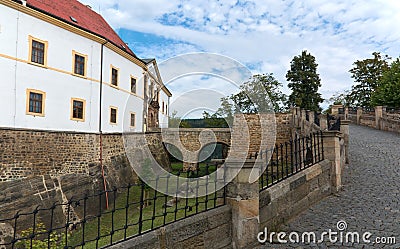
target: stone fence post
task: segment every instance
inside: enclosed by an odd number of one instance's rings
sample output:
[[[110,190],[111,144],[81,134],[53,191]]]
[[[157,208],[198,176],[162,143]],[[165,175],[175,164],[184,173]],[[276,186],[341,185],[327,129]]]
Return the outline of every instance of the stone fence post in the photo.
[[[358,107],[357,110],[357,124],[360,125],[360,123],[361,117],[363,112],[362,107]]]
[[[342,185],[341,179],[342,175],[342,166],[340,152],[340,132],[336,131],[324,131],[323,133],[323,137],[324,141],[323,142],[325,159],[329,159],[330,160],[332,164],[331,173],[332,191],[333,193],[337,192],[341,189]]]
[[[257,180],[253,183],[249,183],[249,177],[253,168],[260,164],[261,162],[255,159],[247,159],[243,166],[243,161],[232,161],[230,160],[226,162],[226,167],[228,168],[228,172],[233,171],[240,170],[239,174],[227,185],[227,205],[231,206],[232,214],[232,245],[234,249],[252,248],[248,245],[254,245],[257,241],[257,235],[259,232],[259,185]]]
[[[345,114],[344,113],[345,117],[344,115],[345,120],[348,120],[349,111],[349,107],[347,105],[344,110]]]
[[[327,120],[327,116],[324,114],[320,114],[319,117],[320,126],[321,130],[327,130],[328,128]]]
[[[300,108],[298,107],[292,107],[291,110],[293,123],[293,127],[299,127],[300,125],[300,121],[299,121],[301,117]]]
[[[341,120],[340,129],[343,135],[345,148],[345,163],[349,163],[349,124],[352,122],[349,120]]]
[[[383,128],[381,124],[382,123],[383,111],[383,106],[376,106],[375,109],[375,121],[376,129],[382,130]]]
[[[308,111],[309,121],[310,123],[314,123],[315,119],[314,118],[315,112],[313,111]]]

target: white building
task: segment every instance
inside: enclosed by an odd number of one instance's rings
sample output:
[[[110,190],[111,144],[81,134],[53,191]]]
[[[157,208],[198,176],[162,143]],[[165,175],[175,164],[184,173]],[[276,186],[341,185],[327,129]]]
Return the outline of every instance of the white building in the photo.
[[[25,1],[0,0],[0,92],[0,104],[1,108],[0,127],[45,130],[69,131],[95,133],[99,132],[112,133],[125,131],[144,132],[150,127],[160,126],[167,127],[168,123],[157,120],[167,120],[170,93],[161,80],[155,60],[142,60],[138,58],[99,14],[76,0],[29,0]],[[150,66],[156,70],[148,70]],[[155,110],[159,115],[153,115]]]

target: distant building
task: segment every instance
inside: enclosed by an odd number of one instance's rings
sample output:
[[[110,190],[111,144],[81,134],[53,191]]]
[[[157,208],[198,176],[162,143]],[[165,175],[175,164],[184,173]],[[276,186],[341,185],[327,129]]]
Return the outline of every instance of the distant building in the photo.
[[[167,120],[171,94],[163,83],[154,59],[142,60],[128,47],[100,15],[87,6],[75,0],[30,0],[24,1],[0,0],[0,102],[1,108],[0,127],[24,129],[66,131],[89,133],[119,133],[124,131],[144,132],[151,127],[167,127],[168,123],[161,120]]]

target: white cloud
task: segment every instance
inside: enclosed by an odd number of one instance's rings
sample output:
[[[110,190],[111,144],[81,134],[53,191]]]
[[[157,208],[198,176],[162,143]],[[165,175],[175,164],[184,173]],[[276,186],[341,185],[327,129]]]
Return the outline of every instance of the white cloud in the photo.
[[[101,14],[116,28],[122,28],[159,35],[177,41],[173,44],[161,44],[149,47],[143,46],[140,53],[146,57],[166,58],[183,53],[201,51],[224,54],[250,65],[257,65],[253,72],[273,73],[281,81],[285,83],[285,75],[291,59],[303,49],[307,49],[316,57],[322,82],[323,97],[328,98],[330,94],[338,90],[350,88],[352,81],[348,72],[355,60],[370,57],[373,51],[380,51],[395,57],[399,56],[400,46],[400,30],[397,25],[400,21],[400,2],[396,0],[377,1],[335,0],[304,0],[294,1],[258,0],[245,1],[227,0],[201,0],[183,1],[173,0],[167,1],[157,0],[153,1],[143,0],[81,0],[91,5],[95,11],[100,9]]]

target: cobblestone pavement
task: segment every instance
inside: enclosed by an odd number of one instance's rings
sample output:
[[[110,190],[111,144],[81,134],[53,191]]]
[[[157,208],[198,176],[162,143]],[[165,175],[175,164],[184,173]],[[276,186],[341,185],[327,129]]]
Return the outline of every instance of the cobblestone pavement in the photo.
[[[349,232],[358,232],[362,242],[362,235],[366,232],[372,233],[370,244],[362,243],[330,243],[328,237],[324,236],[326,242],[313,244],[267,244],[257,247],[258,249],[265,248],[380,248],[400,248],[400,134],[384,132],[365,127],[350,125],[350,164],[344,170],[343,189],[336,195],[329,196],[293,220],[281,230],[288,232],[299,232],[300,236],[304,232],[314,232],[318,235],[330,229],[334,232],[339,232],[337,225],[339,221],[346,221],[347,229],[342,231],[344,235]],[[381,239],[391,239],[387,237],[394,237],[396,242],[389,245],[374,243],[377,237],[386,237]]]

